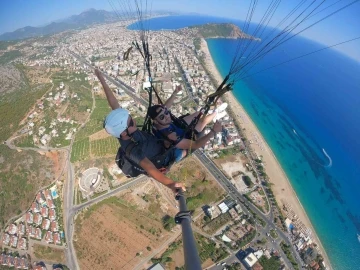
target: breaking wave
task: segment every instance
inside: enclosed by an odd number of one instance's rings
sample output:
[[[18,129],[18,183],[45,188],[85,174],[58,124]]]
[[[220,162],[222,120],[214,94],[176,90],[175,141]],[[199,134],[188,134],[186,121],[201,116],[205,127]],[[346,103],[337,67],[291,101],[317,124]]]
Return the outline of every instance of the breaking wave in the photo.
[[[327,153],[324,148],[322,150],[324,154],[329,160],[329,164],[324,167],[330,168],[332,165],[332,159],[331,158]]]

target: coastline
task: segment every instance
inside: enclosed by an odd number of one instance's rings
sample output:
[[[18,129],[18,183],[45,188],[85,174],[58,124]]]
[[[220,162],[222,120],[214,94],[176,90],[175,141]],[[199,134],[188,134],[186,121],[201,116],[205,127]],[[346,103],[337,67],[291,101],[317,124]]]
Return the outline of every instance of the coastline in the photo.
[[[243,132],[248,139],[254,141],[251,146],[255,153],[262,156],[262,158],[266,172],[269,177],[271,183],[273,184],[272,189],[275,197],[280,207],[281,207],[285,204],[291,206],[292,210],[296,213],[298,220],[302,222],[306,227],[312,231],[311,238],[315,241],[327,267],[333,269],[327,254],[320,241],[313,226],[304,209],[283,169],[260,132],[240,103],[231,92],[226,94],[226,98],[232,111],[238,115],[234,119],[241,127],[245,129]],[[206,67],[218,83],[221,83],[222,77],[215,64],[212,58],[205,39],[201,39],[201,50],[204,54]]]

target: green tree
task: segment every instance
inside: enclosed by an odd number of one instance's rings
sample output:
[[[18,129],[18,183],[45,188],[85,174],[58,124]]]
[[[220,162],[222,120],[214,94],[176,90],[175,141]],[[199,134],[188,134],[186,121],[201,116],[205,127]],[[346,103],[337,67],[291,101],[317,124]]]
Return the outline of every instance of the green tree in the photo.
[[[209,222],[211,220],[209,216],[205,215],[204,217],[204,221],[207,222]]]
[[[242,178],[244,182],[248,187],[252,187],[253,185],[253,184],[250,177],[246,175],[242,176]]]
[[[162,219],[162,223],[165,230],[170,231],[171,231],[171,230],[176,224],[174,218],[168,215],[165,215]]]

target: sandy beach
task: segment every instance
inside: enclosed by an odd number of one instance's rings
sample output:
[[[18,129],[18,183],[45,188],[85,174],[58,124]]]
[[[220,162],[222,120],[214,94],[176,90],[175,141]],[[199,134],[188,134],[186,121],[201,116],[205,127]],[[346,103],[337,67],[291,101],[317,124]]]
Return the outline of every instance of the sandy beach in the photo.
[[[324,249],[307,215],[289,181],[286,175],[270,148],[253,122],[239,102],[236,99],[231,92],[225,95],[231,109],[237,117],[234,120],[243,128],[245,128],[244,133],[246,135],[247,139],[252,141],[251,147],[258,156],[262,155],[262,158],[266,172],[269,177],[271,183],[273,183],[272,189],[279,205],[282,208],[284,204],[291,207],[291,208],[298,218],[305,226],[308,229],[312,231],[311,237],[316,244],[318,244],[319,249],[324,258],[326,266],[332,269],[330,262]],[[206,41],[202,38],[201,49],[204,52],[206,67],[212,74],[219,84],[223,80],[212,59]]]

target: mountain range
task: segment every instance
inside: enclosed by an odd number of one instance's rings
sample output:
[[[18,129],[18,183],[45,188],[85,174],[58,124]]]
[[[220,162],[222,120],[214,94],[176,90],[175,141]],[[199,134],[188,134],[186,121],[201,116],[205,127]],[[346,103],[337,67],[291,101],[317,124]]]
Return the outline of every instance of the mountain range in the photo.
[[[119,18],[114,12],[110,12],[103,10],[90,9],[85,11],[78,15],[74,15],[67,18],[63,20],[57,21],[44,26],[38,27],[27,26],[16,30],[12,32],[8,32],[0,35],[0,40],[4,41],[13,40],[23,39],[53,34],[68,30],[83,28],[93,24],[113,22],[119,20]]]

